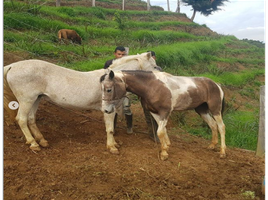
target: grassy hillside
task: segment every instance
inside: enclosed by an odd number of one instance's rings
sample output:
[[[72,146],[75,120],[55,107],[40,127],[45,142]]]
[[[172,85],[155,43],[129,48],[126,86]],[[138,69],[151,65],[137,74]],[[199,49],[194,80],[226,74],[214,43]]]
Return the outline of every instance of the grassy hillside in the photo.
[[[221,84],[225,92],[227,107],[224,117],[227,131],[226,140],[228,146],[235,146],[254,150],[256,146],[258,130],[259,98],[259,87],[264,84],[264,45],[259,41],[239,40],[233,36],[220,35],[212,31],[204,25],[197,24],[190,21],[185,14],[166,12],[156,8],[152,11],[142,10],[145,2],[137,1],[129,1],[127,5],[138,10],[121,11],[109,0],[104,4],[116,9],[110,9],[102,7],[91,7],[89,2],[79,1],[73,2],[69,1],[63,2],[67,6],[55,7],[53,2],[38,1],[38,4],[33,2],[28,4],[14,1],[4,1],[4,59],[10,54],[15,55],[23,59],[35,58],[49,61],[75,70],[88,71],[102,68],[106,60],[113,58],[113,49],[119,45],[130,47],[130,54],[135,54],[154,49],[157,55],[157,64],[166,71],[175,75],[192,76],[206,76]],[[191,112],[174,113],[171,118],[173,124],[193,134],[205,137],[210,137],[209,130],[198,117]],[[57,37],[57,31],[62,28],[75,29],[83,39],[82,45],[71,44],[59,44]]]

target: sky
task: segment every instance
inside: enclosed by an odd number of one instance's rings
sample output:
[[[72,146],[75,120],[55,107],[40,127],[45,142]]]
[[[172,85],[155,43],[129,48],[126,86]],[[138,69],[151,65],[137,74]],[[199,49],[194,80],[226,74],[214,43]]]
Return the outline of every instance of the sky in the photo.
[[[245,39],[256,40],[260,41],[265,42],[265,6],[267,6],[264,0],[229,0],[229,2],[225,2],[223,6],[220,11],[215,12],[211,15],[207,16],[202,15],[198,12],[195,17],[194,22],[200,24],[204,24],[212,30],[220,34],[229,35],[233,35],[239,39]],[[188,18],[191,18],[193,12],[191,6],[184,6],[181,1],[180,12],[186,14]],[[151,5],[159,6],[163,7],[166,12],[167,10],[167,0],[150,0]],[[177,0],[169,0],[170,8],[172,12],[176,11],[177,4]]]

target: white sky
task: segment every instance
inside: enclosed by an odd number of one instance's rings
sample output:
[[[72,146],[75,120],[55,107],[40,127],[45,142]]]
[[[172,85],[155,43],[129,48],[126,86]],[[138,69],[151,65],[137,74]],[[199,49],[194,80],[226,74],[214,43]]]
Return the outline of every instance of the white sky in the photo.
[[[221,7],[222,10],[215,12],[211,15],[207,16],[202,15],[198,12],[195,17],[194,22],[201,24],[205,24],[212,30],[219,34],[230,35],[234,35],[239,39],[243,39],[245,38],[265,42],[265,6],[267,6],[264,0],[229,0],[229,2],[224,2],[225,6]],[[181,13],[185,13],[190,19],[193,12],[191,6],[184,6],[181,1],[181,5],[180,7]],[[157,5],[162,7],[167,11],[167,0],[150,0],[150,5]],[[177,0],[169,0],[170,6],[171,11],[175,12],[177,5]]]

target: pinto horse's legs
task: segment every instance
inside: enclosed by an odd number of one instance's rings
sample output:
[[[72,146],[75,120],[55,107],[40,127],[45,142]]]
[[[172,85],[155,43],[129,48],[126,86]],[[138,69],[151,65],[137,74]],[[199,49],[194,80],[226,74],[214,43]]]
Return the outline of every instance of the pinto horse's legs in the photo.
[[[210,149],[215,149],[215,148],[218,143],[218,129],[216,121],[213,119],[209,113],[203,114],[205,113],[201,113],[200,115],[205,122],[207,123],[210,128],[212,132],[212,139],[211,144],[207,147]]]
[[[104,114],[104,118],[105,124],[107,135],[107,148],[111,153],[115,154],[119,154],[119,152],[117,148],[115,148],[119,146],[118,145],[115,141],[113,134],[114,134],[114,120],[116,112],[114,112],[109,114],[105,113]]]
[[[208,112],[208,108],[206,104],[203,104],[195,109],[196,111],[209,126],[212,132],[212,141],[208,148],[210,149],[214,149],[218,143],[218,130],[221,136],[221,144],[220,157],[222,158],[226,157],[226,153],[225,152],[226,148],[225,141],[225,126],[223,122],[221,114],[217,115],[213,115],[213,118]]]
[[[195,110],[208,125],[210,128],[212,132],[212,139],[211,144],[207,147],[210,149],[215,149],[215,148],[218,143],[218,129],[217,124],[215,120],[209,113],[208,105],[205,102],[203,105],[202,103],[199,107],[195,108]]]
[[[226,148],[225,139],[225,124],[223,122],[222,117],[221,115],[218,115],[214,116],[215,121],[216,120],[218,127],[219,133],[220,131],[221,140],[221,144],[220,157],[222,158],[226,157],[226,153],[225,152]]]
[[[39,97],[35,102],[32,107],[29,114],[28,121],[28,125],[35,138],[39,143],[42,147],[48,147],[49,145],[47,141],[47,139],[46,141],[38,128],[36,124],[36,113],[39,103],[41,99],[41,97]]]
[[[166,160],[168,159],[168,155],[167,151],[168,151],[170,145],[170,141],[168,136],[167,133],[166,127],[168,119],[161,120],[159,115],[157,115],[153,113],[151,113],[154,118],[158,124],[157,135],[160,141],[161,145],[161,149],[160,156],[161,160]]]
[[[26,139],[26,144],[31,144],[30,147],[30,149],[37,151],[41,150],[39,146],[33,137],[27,125],[28,121],[28,116],[30,111],[33,104],[32,102],[22,102],[20,101],[18,112],[16,118],[17,121]]]
[[[161,151],[160,156],[161,160],[166,160],[168,159],[168,155],[167,151],[168,151],[170,145],[170,141],[167,134],[166,128],[167,120],[162,120],[164,121],[160,120],[158,125],[159,125],[157,132],[158,137],[161,143]]]

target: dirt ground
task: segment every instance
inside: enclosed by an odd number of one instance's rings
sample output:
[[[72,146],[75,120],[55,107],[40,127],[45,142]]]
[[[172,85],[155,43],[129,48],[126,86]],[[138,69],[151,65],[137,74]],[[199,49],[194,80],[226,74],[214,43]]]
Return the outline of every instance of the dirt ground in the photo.
[[[264,159],[256,157],[254,152],[227,147],[227,155],[226,159],[220,159],[219,148],[212,150],[207,149],[210,141],[184,133],[178,128],[178,134],[170,134],[171,144],[168,161],[161,161],[158,156],[160,145],[149,139],[145,121],[140,104],[133,104],[132,109],[134,116],[134,133],[130,135],[126,134],[126,127],[124,119],[119,119],[115,138],[121,145],[119,155],[111,155],[106,148],[106,136],[102,113],[98,111],[72,111],[61,108],[43,100],[37,112],[37,124],[50,145],[48,148],[44,148],[39,152],[34,152],[30,150],[18,125],[4,126],[4,133],[3,137],[4,145],[4,200],[84,200],[88,199],[93,200],[101,199],[128,200],[136,199],[149,200],[187,200],[194,199],[211,200],[222,199],[226,200],[259,199],[264,199],[261,193],[261,184],[265,171],[265,163]],[[174,131],[175,127],[169,124],[168,129]],[[10,61],[7,57],[5,64]]]

